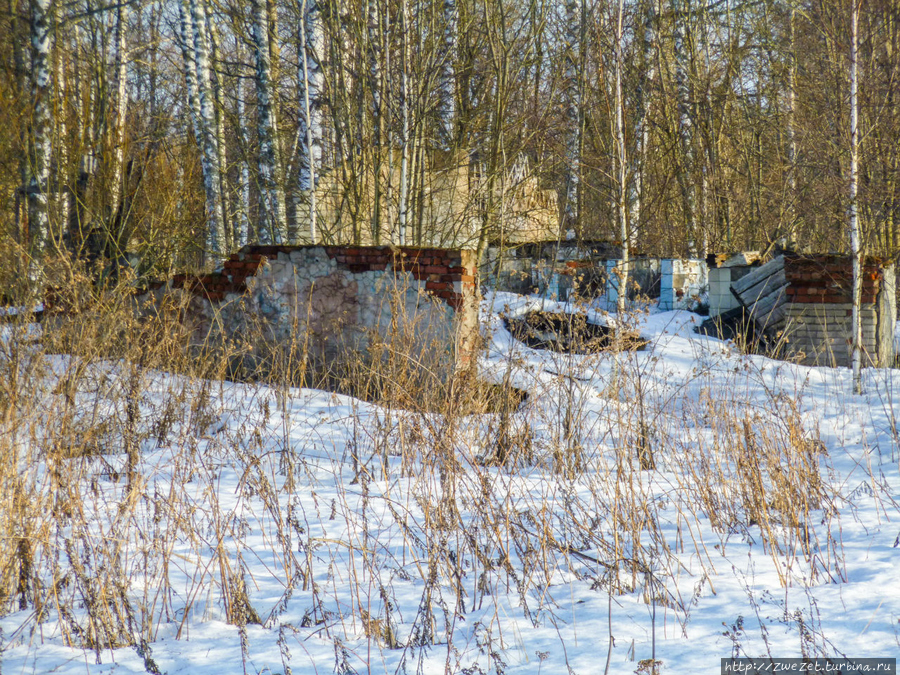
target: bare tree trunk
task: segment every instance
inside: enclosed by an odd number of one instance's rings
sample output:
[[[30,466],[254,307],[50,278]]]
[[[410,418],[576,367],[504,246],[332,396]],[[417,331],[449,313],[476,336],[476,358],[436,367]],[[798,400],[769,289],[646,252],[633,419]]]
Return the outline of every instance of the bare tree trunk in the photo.
[[[853,280],[852,335],[852,367],[853,391],[858,394],[862,393],[862,379],[861,375],[862,351],[861,300],[862,296],[861,242],[858,214],[858,180],[859,134],[858,69],[858,28],[859,0],[852,0],[850,62],[850,165],[849,188],[849,227]]]
[[[124,227],[125,216],[123,201],[125,174],[125,144],[128,102],[127,80],[128,66],[127,39],[128,5],[123,3],[118,6],[115,37],[116,43],[116,112],[113,133],[113,144],[114,152],[112,176],[110,188],[110,201],[112,212],[112,223],[116,230],[111,234],[116,247],[115,255],[119,256],[124,252],[121,237]]]
[[[407,239],[409,183],[410,135],[410,54],[408,0],[400,0],[402,53],[401,76],[401,157],[398,215],[399,244],[405,246]]]
[[[624,119],[624,99],[622,86],[624,26],[624,0],[618,0],[615,40],[615,85],[616,127],[618,178],[618,196],[617,213],[619,221],[619,235],[622,249],[619,273],[617,300],[617,313],[620,318],[624,316],[627,297],[627,284],[630,260],[631,238],[628,226],[627,153],[626,149]]]
[[[200,111],[199,127],[200,133],[198,141],[201,145],[204,183],[206,198],[207,227],[206,248],[207,255],[215,259],[226,253],[226,247],[222,217],[222,200],[220,176],[219,152],[215,130],[215,115],[213,95],[210,74],[209,53],[207,37],[208,32],[205,7],[205,0],[188,0],[192,25],[194,54],[195,53]]]
[[[230,213],[228,196],[227,155],[227,148],[225,130],[225,111],[220,76],[217,71],[217,66],[220,62],[219,51],[219,41],[218,31],[213,23],[207,15],[208,38],[211,58],[210,75],[214,105],[215,121],[214,131],[219,177],[219,199],[221,214],[223,240],[226,244],[222,252],[227,252],[235,241],[234,224]]]
[[[383,77],[380,58],[380,9],[377,0],[368,0],[367,31],[367,56],[369,64],[369,88],[372,99],[371,107],[373,135],[373,156],[372,160],[373,202],[371,225],[372,240],[375,245],[381,245],[381,170],[383,159],[382,137],[384,124],[382,111],[383,105]]]
[[[564,216],[565,228],[574,227],[577,236],[581,237],[580,212],[581,191],[580,186],[583,123],[582,94],[583,71],[584,67],[583,55],[585,51],[584,38],[584,8],[580,0],[566,0],[565,103],[567,130],[565,197],[564,198]]]
[[[688,230],[688,253],[692,258],[698,255],[696,239],[699,233],[695,190],[693,136],[694,118],[691,103],[688,62],[689,54],[689,47],[686,36],[686,18],[682,4],[686,0],[670,0],[674,24],[675,76],[678,117],[678,129],[681,153],[682,169],[678,172]]]
[[[259,158],[258,166],[260,191],[260,221],[258,225],[258,235],[260,243],[281,243],[287,238],[287,231],[283,208],[284,200],[283,191],[277,179],[279,161],[277,149],[277,128],[271,90],[272,86],[270,69],[268,23],[264,0],[253,0],[252,32],[255,49],[256,75]]]
[[[300,119],[299,187],[308,204],[309,228],[312,243],[318,243],[316,189],[318,164],[321,160],[321,140],[322,136],[320,99],[321,87],[321,70],[319,62],[322,46],[320,38],[321,34],[318,0],[301,0],[300,7],[300,103],[302,112]]]
[[[234,223],[234,243],[236,247],[240,248],[247,244],[250,238],[250,199],[249,138],[246,125],[246,105],[243,69],[239,69],[234,84],[236,92],[236,111],[235,130],[237,138],[237,149],[239,153],[237,176],[237,189],[235,197]],[[242,62],[242,54],[240,38],[235,36],[234,49],[235,58],[238,62]]]
[[[645,172],[648,163],[649,141],[649,126],[648,122],[651,101],[650,88],[655,78],[655,60],[652,54],[655,42],[655,30],[658,14],[656,7],[657,0],[648,0],[647,5],[642,43],[642,56],[641,71],[638,86],[638,108],[635,129],[636,156],[632,161],[633,168],[632,193],[630,200],[630,226],[633,240],[637,239],[644,220],[642,208],[644,202]]]
[[[69,197],[69,174],[67,112],[69,97],[66,90],[67,83],[60,40],[62,40],[57,16],[54,29],[56,46],[55,53],[55,93],[57,113],[55,117],[56,121],[56,142],[57,146],[56,157],[57,208],[58,222],[57,233],[62,234],[67,226],[69,219],[70,202]]]
[[[235,244],[239,248],[247,244],[249,240],[250,183],[249,178],[249,143],[245,123],[245,102],[242,81],[239,77],[237,84],[237,129],[241,154],[239,171],[238,202],[237,214],[238,218]]]
[[[50,37],[51,0],[31,0],[31,25],[30,29],[32,65],[31,76],[31,90],[33,102],[30,156],[26,189],[30,243],[30,251],[36,259],[43,253],[49,241],[48,187],[49,181],[51,148],[50,81],[51,46]]]
[[[192,46],[192,22],[184,3],[180,0],[178,4],[180,21],[179,30],[179,41],[183,59],[185,80],[186,98],[194,135],[197,142],[201,142],[201,130],[200,125],[201,115],[197,82],[197,76],[195,56]]]
[[[9,22],[9,33],[12,39],[13,60],[15,75],[15,92],[21,101],[27,100],[29,93],[29,77],[25,61],[23,40],[18,25],[21,20],[18,11],[18,0],[8,0],[7,15]],[[22,231],[21,212],[23,189],[17,189],[15,193],[15,214],[14,221],[15,225],[14,238],[17,243],[21,243],[28,238]],[[25,188],[29,183],[29,152],[20,153],[18,165],[20,183],[19,188]],[[27,131],[23,129],[20,133],[20,139],[27,148],[31,141]],[[31,28],[30,24],[28,30],[30,35]]]
[[[796,53],[796,8],[792,5],[790,9],[789,28],[789,57],[788,80],[788,104],[786,129],[788,161],[788,172],[789,226],[788,231],[792,232],[796,224],[797,204],[798,197],[797,184],[797,146],[795,133],[796,85],[797,58]]]
[[[444,31],[441,58],[440,93],[440,111],[441,131],[445,146],[448,150],[452,150],[455,140],[456,132],[455,124],[456,112],[456,86],[455,69],[457,57],[458,33],[458,9],[456,0],[443,0],[443,13]]]

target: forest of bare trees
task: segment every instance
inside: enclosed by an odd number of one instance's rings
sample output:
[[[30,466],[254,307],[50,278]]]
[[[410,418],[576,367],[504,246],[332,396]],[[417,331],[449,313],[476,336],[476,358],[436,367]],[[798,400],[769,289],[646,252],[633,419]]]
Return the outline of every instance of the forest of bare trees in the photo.
[[[900,249],[898,170],[900,114],[900,4],[894,0],[301,0],[196,0],[107,2],[103,0],[9,0],[0,23],[2,58],[0,109],[0,211],[4,258],[22,261],[67,250],[90,259],[129,261],[145,273],[213,264],[247,242],[421,244],[449,241],[424,214],[436,175],[452,175],[466,220],[452,240],[480,250],[504,225],[510,184],[525,179],[556,194],[560,236],[627,241],[636,254],[693,255],[789,243],[819,252],[850,251],[849,221],[858,222],[861,250],[892,258]],[[858,12],[858,48],[852,37],[854,1]]]

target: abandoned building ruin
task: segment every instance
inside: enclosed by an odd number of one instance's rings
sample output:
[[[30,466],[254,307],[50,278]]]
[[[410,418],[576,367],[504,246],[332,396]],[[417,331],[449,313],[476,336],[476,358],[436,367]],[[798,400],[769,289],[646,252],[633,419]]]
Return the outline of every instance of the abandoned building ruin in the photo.
[[[224,263],[220,272],[197,276],[177,275],[151,292],[157,303],[168,293],[189,295],[187,322],[198,340],[237,338],[251,321],[263,326],[274,343],[303,336],[310,355],[324,363],[350,351],[367,352],[373,343],[403,345],[405,349],[422,350],[439,344],[448,367],[457,370],[473,365],[478,343],[479,272],[498,290],[540,294],[564,301],[575,297],[606,297],[608,303],[615,301],[619,280],[617,247],[599,242],[588,248],[560,242],[534,242],[505,248],[489,248],[487,265],[479,271],[475,251],[463,249],[345,246],[246,246]],[[711,319],[720,320],[739,314],[751,321],[757,335],[766,336],[766,352],[807,365],[848,366],[851,358],[852,274],[850,259],[844,256],[783,253],[764,263],[756,252],[746,252],[731,256],[712,256],[706,261],[635,257],[629,269],[629,292],[658,298],[660,310],[689,308],[706,297]],[[864,365],[886,368],[894,364],[893,332],[897,316],[894,266],[869,258],[863,269],[862,321]]]
[[[536,293],[563,302],[576,298],[590,298],[605,294],[609,305],[615,305],[619,292],[621,260],[621,248],[618,244],[602,241],[575,242],[555,240],[512,245],[508,242],[498,243],[488,248],[488,267],[492,283],[497,290],[521,293]],[[625,284],[629,298],[641,297],[659,300],[659,307],[664,310],[689,309],[697,303],[707,284],[707,268],[703,261],[692,259],[658,258],[638,255],[631,258],[628,267],[628,278]]]
[[[710,269],[710,315],[722,317],[742,310],[752,320],[758,333],[765,336],[778,355],[806,365],[833,366],[850,366],[852,351],[852,265],[849,257],[834,255],[808,255],[786,252],[761,265],[752,258]],[[872,257],[863,264],[862,303],[861,311],[863,366],[890,367],[894,361],[893,336],[896,319],[896,288],[894,267]]]
[[[249,321],[264,327],[269,339],[277,343],[297,339],[312,359],[327,362],[354,353],[366,353],[376,340],[384,344],[399,344],[409,352],[439,351],[446,367],[461,371],[472,364],[478,337],[478,293],[474,251],[454,249],[326,246],[271,246],[251,245],[232,255],[220,272],[198,276],[178,275],[153,290],[152,302],[159,303],[167,293],[190,294],[186,321],[197,341],[239,339]]]
[[[316,190],[318,226],[325,240],[333,242],[352,242],[364,246],[376,246],[389,241],[422,246],[456,249],[476,249],[484,231],[492,239],[500,238],[514,244],[555,239],[559,229],[559,216],[556,191],[542,186],[524,154],[519,154],[498,180],[489,182],[485,177],[483,164],[468,152],[448,152],[434,150],[413,179],[412,191],[417,195],[414,205],[408,205],[407,220],[404,233],[399,232],[401,219],[399,194],[386,192],[385,185],[400,185],[401,156],[382,156],[379,167],[369,166],[357,174],[349,176],[335,170],[327,171],[320,176]],[[308,237],[308,213],[298,213],[298,237]]]

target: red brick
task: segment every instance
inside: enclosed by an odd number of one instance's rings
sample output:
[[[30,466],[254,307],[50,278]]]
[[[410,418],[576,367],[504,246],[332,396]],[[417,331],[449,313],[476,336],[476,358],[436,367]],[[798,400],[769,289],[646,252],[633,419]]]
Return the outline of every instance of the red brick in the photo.
[[[427,265],[424,270],[426,273],[441,274],[445,274],[449,272],[448,267],[441,265]]]
[[[432,281],[427,281],[424,288],[428,291],[441,291],[452,290],[452,287],[448,288],[448,284],[442,282]]]

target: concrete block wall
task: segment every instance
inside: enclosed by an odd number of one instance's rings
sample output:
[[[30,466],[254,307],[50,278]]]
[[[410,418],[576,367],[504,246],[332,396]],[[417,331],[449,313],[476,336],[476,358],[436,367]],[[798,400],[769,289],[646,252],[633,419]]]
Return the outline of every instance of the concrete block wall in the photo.
[[[707,285],[707,268],[705,260],[687,259],[663,259],[661,263],[661,279],[659,309],[664,310],[683,309],[688,307],[692,298],[701,294]]]
[[[744,276],[751,271],[753,267],[741,265],[722,267],[712,267],[708,269],[708,290],[709,316],[716,316],[739,306],[739,302],[731,291],[731,284]]]
[[[805,365],[829,366],[834,367],[851,365],[852,303],[801,303],[795,302],[787,305],[785,311],[785,327],[781,338],[784,342],[783,354]],[[865,356],[863,360],[865,365],[877,365],[878,342],[876,329],[877,319],[875,304],[863,304],[861,313],[863,338],[862,345]]]
[[[716,316],[736,307],[740,304],[731,292],[730,288],[732,281],[732,268],[711,268],[708,272],[708,279],[709,289],[708,293],[709,303],[709,312],[710,316]]]
[[[193,277],[181,275],[172,279],[171,287],[192,294],[191,319],[198,334],[210,334],[218,330],[229,336],[239,336],[250,320],[264,324],[271,340],[280,341],[303,334],[312,354],[326,360],[348,349],[365,351],[373,339],[388,341],[402,338],[410,351],[442,344],[456,368],[467,367],[474,359],[478,333],[478,291],[474,251],[455,249],[324,246],[247,246],[228,260],[219,273]]]
[[[852,313],[852,265],[847,256],[801,256],[794,254],[785,254],[785,279],[790,284],[785,291],[786,297],[783,334],[785,354],[807,365],[847,366],[851,365]],[[896,318],[896,293],[894,268],[869,259],[863,267],[862,306],[861,310],[863,361],[864,365],[883,367],[893,365],[893,331]]]

